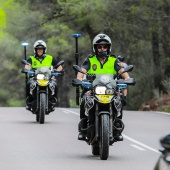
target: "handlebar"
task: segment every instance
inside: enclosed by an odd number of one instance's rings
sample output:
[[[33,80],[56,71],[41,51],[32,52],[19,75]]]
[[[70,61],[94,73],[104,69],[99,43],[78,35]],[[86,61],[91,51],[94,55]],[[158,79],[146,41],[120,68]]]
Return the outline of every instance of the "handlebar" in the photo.
[[[21,70],[21,73],[23,73],[33,76],[35,76],[35,73],[36,69],[34,69],[28,70],[24,68],[24,69]],[[63,76],[65,72],[63,71],[53,71],[51,74],[51,76],[55,76],[55,77],[59,76]]]
[[[118,84],[121,84],[134,85],[136,84],[136,82],[134,78],[129,78],[125,80],[124,79],[120,79],[116,80],[117,85]]]

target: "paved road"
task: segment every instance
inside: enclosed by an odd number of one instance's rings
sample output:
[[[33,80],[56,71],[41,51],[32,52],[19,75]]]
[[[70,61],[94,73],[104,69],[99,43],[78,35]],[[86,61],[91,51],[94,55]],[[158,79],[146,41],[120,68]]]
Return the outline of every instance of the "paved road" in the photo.
[[[158,150],[160,147],[159,140],[161,136],[167,133],[170,128],[170,117],[169,115],[152,112],[146,112],[124,111],[124,117],[125,129],[123,133],[124,137],[124,141],[115,143],[114,145],[110,147],[110,155],[107,161],[100,160],[100,157],[91,155],[91,147],[84,142],[77,140],[77,125],[79,121],[78,109],[60,108],[56,108],[56,110],[49,115],[46,116],[45,124],[38,124],[35,120],[35,115],[34,115],[23,108],[8,108],[0,107],[0,170],[76,170],[142,170],[153,170],[155,164],[160,154]]]

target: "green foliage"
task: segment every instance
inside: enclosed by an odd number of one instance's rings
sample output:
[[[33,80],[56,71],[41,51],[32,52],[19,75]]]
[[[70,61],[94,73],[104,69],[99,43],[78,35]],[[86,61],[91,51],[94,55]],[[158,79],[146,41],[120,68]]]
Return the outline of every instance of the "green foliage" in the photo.
[[[129,73],[131,77],[136,78],[137,85],[129,88],[128,105],[128,109],[138,109],[142,103],[153,96],[154,82],[153,78],[156,73],[154,71],[156,66],[154,57],[152,53],[153,49],[152,34],[154,31],[158,36],[159,42],[158,49],[160,52],[160,72],[163,79],[165,79],[164,72],[164,67],[169,66],[170,64],[168,57],[170,52],[164,49],[169,49],[168,44],[170,44],[170,33],[168,25],[169,21],[167,19],[170,13],[168,13],[170,6],[170,1],[154,0],[143,0],[139,1],[129,0],[123,0],[119,1],[115,0],[88,0],[84,1],[76,0],[58,0],[54,1],[32,0],[1,0],[0,5],[0,51],[1,49],[0,60],[1,64],[0,71],[4,73],[0,75],[1,83],[1,89],[0,94],[1,106],[19,106],[24,104],[25,85],[24,76],[19,72],[23,66],[20,61],[23,57],[23,48],[20,44],[26,40],[30,44],[27,48],[27,55],[33,55],[33,43],[38,39],[42,39],[47,42],[47,52],[60,60],[64,58],[65,62],[64,68],[65,70],[65,76],[61,81],[61,91],[60,98],[65,91],[63,89],[68,89],[68,94],[65,95],[66,101],[70,102],[71,107],[76,107],[75,102],[75,96],[74,92],[69,92],[73,89],[70,85],[71,79],[76,77],[72,67],[75,62],[75,39],[70,35],[74,33],[81,33],[82,37],[79,40],[79,66],[87,55],[92,52],[92,40],[96,34],[103,32],[109,35],[112,40],[112,54],[125,56],[125,62],[135,65],[133,72]],[[65,101],[63,100],[63,106]]]
[[[76,105],[76,101],[71,99],[70,100],[70,107],[73,108],[80,108],[78,107],[80,106]]]
[[[2,11],[4,10],[0,8],[0,26],[3,28],[7,27],[6,26],[6,21],[5,18],[6,20],[6,15],[4,11]]]
[[[3,9],[4,8],[0,8],[0,40],[3,36],[3,32],[4,34],[3,30],[6,26],[6,15]],[[0,2],[2,4],[0,6],[3,7],[4,6],[3,2]]]
[[[46,37],[48,37],[50,38],[47,38],[47,42],[48,48],[49,46],[48,52],[54,54],[54,55],[58,54],[57,56],[62,54],[63,58],[64,59],[68,57],[68,55],[64,55],[66,51],[67,51],[69,54],[72,48],[69,42],[71,41],[71,36],[72,30],[69,29],[67,25],[63,24],[59,24],[55,23],[57,24],[45,24],[42,29],[42,31]]]
[[[166,91],[169,95],[170,93],[170,78],[168,77],[161,82],[161,83],[164,89],[164,91]]]
[[[8,102],[7,102],[9,107],[20,107],[25,105],[25,101],[21,100],[20,100],[10,99],[12,100],[8,100]]]
[[[162,109],[161,111],[168,113],[170,113],[170,106],[166,106],[168,107]]]

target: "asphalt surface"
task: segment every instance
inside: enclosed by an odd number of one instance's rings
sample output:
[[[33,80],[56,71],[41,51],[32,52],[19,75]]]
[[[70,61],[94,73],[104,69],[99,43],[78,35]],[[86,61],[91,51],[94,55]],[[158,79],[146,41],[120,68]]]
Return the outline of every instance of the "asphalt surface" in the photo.
[[[153,170],[154,167],[160,155],[159,148],[160,148],[159,139],[170,131],[170,115],[154,112],[124,111],[124,115],[123,120],[125,124],[125,128],[123,132],[124,141],[115,143],[111,146],[108,160],[100,160],[99,156],[93,156],[91,152],[91,146],[87,145],[86,142],[81,141],[77,141],[79,116],[79,109],[61,108],[56,108],[56,110],[45,117],[45,124],[37,124],[35,116],[24,108],[10,108],[0,107],[0,170],[76,170],[149,170]]]

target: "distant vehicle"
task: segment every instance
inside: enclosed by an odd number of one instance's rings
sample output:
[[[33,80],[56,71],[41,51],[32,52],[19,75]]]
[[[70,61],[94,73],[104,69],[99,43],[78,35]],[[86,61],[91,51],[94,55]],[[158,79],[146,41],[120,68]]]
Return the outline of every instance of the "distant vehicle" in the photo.
[[[158,150],[162,153],[156,164],[154,170],[170,170],[170,134],[169,134],[165,136],[160,139],[160,141],[162,148]]]

